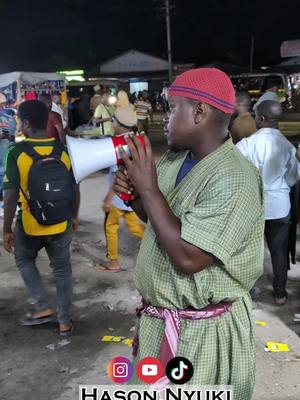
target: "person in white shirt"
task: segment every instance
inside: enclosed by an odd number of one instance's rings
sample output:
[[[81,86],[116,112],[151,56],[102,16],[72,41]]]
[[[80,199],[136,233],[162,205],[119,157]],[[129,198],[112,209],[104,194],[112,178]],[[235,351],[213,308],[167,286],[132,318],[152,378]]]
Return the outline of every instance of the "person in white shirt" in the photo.
[[[61,116],[63,127],[65,130],[67,126],[67,120],[65,115],[64,110],[61,104],[61,96],[60,92],[55,92],[52,96],[52,106],[51,110],[57,113]]]
[[[288,265],[288,250],[290,215],[290,188],[295,185],[300,178],[300,165],[296,156],[296,149],[285,137],[278,129],[278,122],[282,115],[282,111],[280,103],[276,101],[268,100],[259,104],[255,111],[255,121],[259,130],[251,136],[240,141],[236,146],[248,160],[258,168],[261,174],[264,185],[265,207],[265,235],[271,256],[274,276],[273,286],[275,305],[281,305],[285,304],[287,297],[286,289]]]
[[[262,90],[264,93],[258,100],[255,104],[253,108],[254,112],[258,105],[265,101],[270,100],[280,102],[280,99],[278,95],[279,83],[279,81],[275,79],[268,79],[265,83],[262,88]]]

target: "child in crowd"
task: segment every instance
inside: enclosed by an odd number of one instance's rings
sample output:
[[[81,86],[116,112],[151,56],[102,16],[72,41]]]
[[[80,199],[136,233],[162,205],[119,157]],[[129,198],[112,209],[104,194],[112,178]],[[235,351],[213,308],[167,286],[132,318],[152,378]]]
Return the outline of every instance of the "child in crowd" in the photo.
[[[118,234],[120,222],[120,219],[123,218],[128,229],[132,234],[142,239],[145,230],[144,226],[135,213],[130,207],[126,206],[124,202],[110,189],[103,201],[102,208],[105,213],[104,229],[106,238],[107,254],[108,263],[104,265],[97,264],[96,269],[101,271],[120,272],[121,270],[121,265],[119,261],[118,246]],[[131,107],[126,108],[117,108],[115,112],[114,124],[115,134],[124,134],[132,132],[135,128],[137,123],[137,118],[135,113]],[[112,186],[114,175],[118,168],[115,166],[110,169],[110,185]]]

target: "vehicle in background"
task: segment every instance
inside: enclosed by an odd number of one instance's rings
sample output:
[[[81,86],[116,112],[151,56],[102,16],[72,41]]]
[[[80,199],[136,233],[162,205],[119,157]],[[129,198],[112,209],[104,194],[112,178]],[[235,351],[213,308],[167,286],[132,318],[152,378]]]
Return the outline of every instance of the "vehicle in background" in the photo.
[[[293,90],[292,86],[291,77],[288,75],[280,73],[243,73],[239,74],[232,74],[231,79],[236,91],[247,91],[251,96],[253,106],[260,96],[263,95],[263,89],[268,83],[270,81],[275,84],[279,88],[278,93],[284,111],[292,111],[294,107],[293,100]]]
[[[293,79],[292,75],[281,73],[242,73],[240,74],[232,74],[231,78],[234,86],[237,91],[248,91],[251,96],[254,105],[257,100],[263,93],[263,88],[269,80],[276,83],[279,88],[278,95],[279,95],[283,110],[283,114],[282,119],[279,124],[280,131],[294,144],[297,145],[300,141],[300,92],[294,83],[293,85]]]

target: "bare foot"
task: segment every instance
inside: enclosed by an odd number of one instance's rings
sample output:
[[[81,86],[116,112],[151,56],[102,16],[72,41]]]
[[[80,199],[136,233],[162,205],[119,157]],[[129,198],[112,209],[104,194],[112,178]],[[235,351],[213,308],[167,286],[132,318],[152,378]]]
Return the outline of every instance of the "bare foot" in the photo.
[[[34,312],[30,315],[32,315],[32,318],[36,319],[50,316],[54,315],[55,313],[53,309],[48,308],[48,309],[43,310]]]

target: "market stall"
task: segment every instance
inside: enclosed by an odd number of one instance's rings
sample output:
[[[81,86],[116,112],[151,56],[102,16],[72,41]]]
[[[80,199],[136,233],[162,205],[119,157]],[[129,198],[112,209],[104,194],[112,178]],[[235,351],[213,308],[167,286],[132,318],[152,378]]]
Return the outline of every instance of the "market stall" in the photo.
[[[64,76],[54,73],[23,72],[10,72],[12,73],[0,74],[0,93],[4,94],[7,100],[6,104],[4,105],[7,109],[8,107],[17,108],[20,103],[25,100],[32,100],[36,99],[40,93],[47,93],[52,94],[55,92],[60,92],[63,106],[67,102],[66,83]]]

